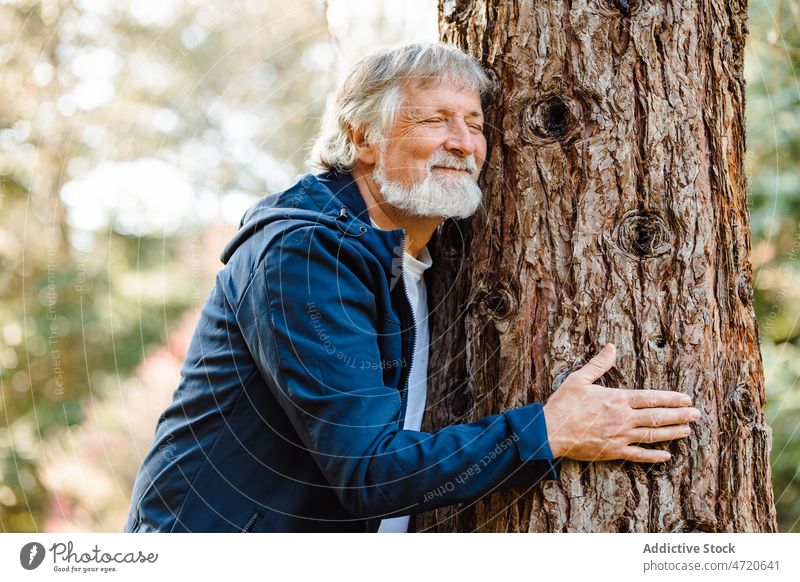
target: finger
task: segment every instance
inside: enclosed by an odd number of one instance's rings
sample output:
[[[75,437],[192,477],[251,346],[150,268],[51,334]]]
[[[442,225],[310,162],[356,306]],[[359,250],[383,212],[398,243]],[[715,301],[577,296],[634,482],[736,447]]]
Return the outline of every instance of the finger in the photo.
[[[622,458],[626,460],[637,462],[654,463],[665,462],[670,460],[671,456],[669,452],[661,450],[647,449],[642,447],[632,446],[626,446],[621,450]]]
[[[674,440],[687,437],[691,432],[691,427],[687,424],[656,428],[638,428],[631,432],[631,437],[633,442],[642,443],[655,443]]]
[[[641,427],[659,427],[683,424],[696,421],[700,418],[700,411],[695,408],[689,407],[684,408],[649,408],[636,410],[633,414],[634,426]]]
[[[573,373],[573,375],[590,384],[601,377],[614,365],[616,358],[616,348],[614,344],[609,343],[583,367]]]
[[[658,390],[637,390],[633,391],[629,391],[629,405],[633,408],[637,409],[659,407],[683,407],[691,405],[692,402],[689,396],[679,392]]]

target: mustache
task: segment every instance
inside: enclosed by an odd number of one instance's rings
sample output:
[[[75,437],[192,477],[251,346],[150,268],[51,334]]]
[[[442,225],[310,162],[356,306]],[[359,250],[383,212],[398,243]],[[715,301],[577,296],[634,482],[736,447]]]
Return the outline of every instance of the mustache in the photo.
[[[451,169],[467,171],[474,174],[479,170],[473,154],[466,156],[459,156],[440,149],[435,152],[429,159],[427,165],[428,172],[435,167],[441,167]]]

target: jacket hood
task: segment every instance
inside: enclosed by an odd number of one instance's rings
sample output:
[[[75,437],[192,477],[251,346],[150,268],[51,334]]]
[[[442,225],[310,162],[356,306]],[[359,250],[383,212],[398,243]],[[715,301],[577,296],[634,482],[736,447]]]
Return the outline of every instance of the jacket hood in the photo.
[[[309,174],[302,176],[291,188],[279,193],[265,196],[244,213],[237,232],[225,247],[219,258],[226,265],[238,248],[258,232],[277,220],[288,220],[337,228],[343,233],[350,236],[360,236],[372,228],[366,206],[355,182],[349,173],[326,172],[318,175]]]

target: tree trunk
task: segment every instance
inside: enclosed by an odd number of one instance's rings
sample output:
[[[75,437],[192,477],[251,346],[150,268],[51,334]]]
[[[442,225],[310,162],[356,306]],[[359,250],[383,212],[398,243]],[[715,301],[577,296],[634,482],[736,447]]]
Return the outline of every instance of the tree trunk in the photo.
[[[703,415],[689,438],[666,444],[674,459],[662,464],[562,462],[560,480],[496,493],[474,502],[415,516],[416,531],[651,532],[725,532],[776,531],[769,458],[771,434],[762,414],[765,396],[757,325],[752,305],[749,216],[743,160],[745,154],[743,54],[746,32],[746,0],[517,0],[439,0],[441,38],[465,49],[482,62],[499,87],[485,110],[490,154],[483,174],[484,208],[466,222],[446,221],[432,243],[436,277],[431,290],[430,408],[423,430],[465,422],[534,401],[545,401],[564,377],[611,341],[618,346],[617,366],[603,378],[607,385],[638,389],[676,390],[689,394]]]

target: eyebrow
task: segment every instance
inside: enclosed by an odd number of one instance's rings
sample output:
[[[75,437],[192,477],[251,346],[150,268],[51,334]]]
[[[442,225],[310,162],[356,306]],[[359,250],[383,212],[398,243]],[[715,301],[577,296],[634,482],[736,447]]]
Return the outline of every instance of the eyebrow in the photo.
[[[474,110],[465,114],[466,117],[476,117],[482,119],[484,118],[482,111]],[[452,114],[454,111],[453,109],[443,108],[436,109],[436,113]]]

